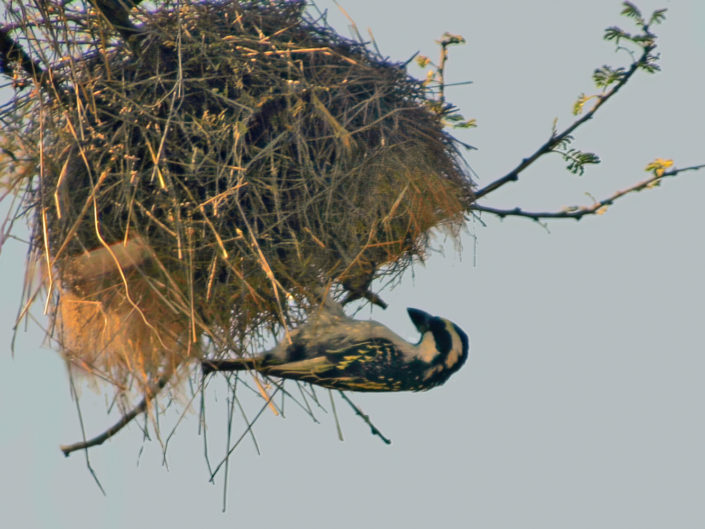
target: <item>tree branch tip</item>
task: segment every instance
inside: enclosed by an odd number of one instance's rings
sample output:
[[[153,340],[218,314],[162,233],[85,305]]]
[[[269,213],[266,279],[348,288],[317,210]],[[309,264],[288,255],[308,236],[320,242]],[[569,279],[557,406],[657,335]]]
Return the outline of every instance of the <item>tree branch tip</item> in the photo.
[[[60,450],[67,459],[74,451],[81,449],[86,449],[89,447],[84,445],[83,447],[84,443],[80,442],[79,443],[68,445],[60,445]]]

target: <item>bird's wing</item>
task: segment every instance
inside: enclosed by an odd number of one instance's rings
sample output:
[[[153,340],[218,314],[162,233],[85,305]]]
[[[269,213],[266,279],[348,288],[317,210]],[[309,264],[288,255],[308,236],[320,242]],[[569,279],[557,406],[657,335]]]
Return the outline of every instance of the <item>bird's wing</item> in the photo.
[[[383,345],[392,345],[385,341],[374,341],[368,344],[374,347],[334,349],[308,359],[267,365],[261,365],[256,369],[265,375],[298,380],[333,389],[363,391],[393,391],[401,389],[392,381],[387,380],[378,373],[377,369],[384,369],[384,361],[381,357],[387,356],[388,351]],[[376,376],[376,380],[370,380],[365,371],[368,364]]]
[[[317,356],[312,358],[296,361],[286,362],[279,364],[262,365],[259,369],[260,372],[270,375],[287,378],[300,378],[306,375],[315,375],[326,371],[335,366],[325,356]]]

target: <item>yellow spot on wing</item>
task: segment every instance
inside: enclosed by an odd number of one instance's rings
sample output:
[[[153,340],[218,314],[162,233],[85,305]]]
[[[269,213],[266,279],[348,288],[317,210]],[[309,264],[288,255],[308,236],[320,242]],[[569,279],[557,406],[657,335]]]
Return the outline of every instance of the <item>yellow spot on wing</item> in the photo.
[[[331,386],[340,389],[364,391],[376,391],[393,390],[393,388],[388,384],[384,382],[375,382],[375,381],[359,379],[350,377],[341,377],[331,380],[335,382],[329,385]],[[320,385],[327,386],[326,380],[322,380],[316,383]]]

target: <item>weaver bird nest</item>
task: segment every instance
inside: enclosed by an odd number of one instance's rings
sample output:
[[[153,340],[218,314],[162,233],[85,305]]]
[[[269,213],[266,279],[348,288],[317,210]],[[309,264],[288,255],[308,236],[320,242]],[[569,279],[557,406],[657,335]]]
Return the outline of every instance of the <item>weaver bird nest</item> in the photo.
[[[446,228],[456,236],[472,201],[472,187],[454,139],[442,129],[443,112],[423,84],[407,75],[404,65],[388,62],[363,44],[340,37],[324,22],[304,13],[304,2],[166,2],[151,12],[133,12],[137,33],[121,39],[113,26],[88,7],[44,1],[39,24],[26,26],[23,39],[53,74],[45,89],[18,96],[12,130],[35,165],[23,173],[26,184],[25,205],[30,206],[33,256],[45,272],[51,335],[68,359],[123,388],[149,383],[200,356],[203,343],[209,343],[211,357],[244,353],[255,338],[263,338],[300,323],[325,288],[338,300],[365,296],[373,279],[397,275],[425,253],[431,228]]]

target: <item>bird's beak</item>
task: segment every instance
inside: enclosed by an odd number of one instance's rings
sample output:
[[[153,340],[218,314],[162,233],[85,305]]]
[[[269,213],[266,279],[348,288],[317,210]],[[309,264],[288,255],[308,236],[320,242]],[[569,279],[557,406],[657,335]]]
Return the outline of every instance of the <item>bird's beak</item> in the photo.
[[[419,332],[424,333],[430,330],[430,324],[432,317],[431,315],[421,310],[412,308],[407,308],[408,315]]]

